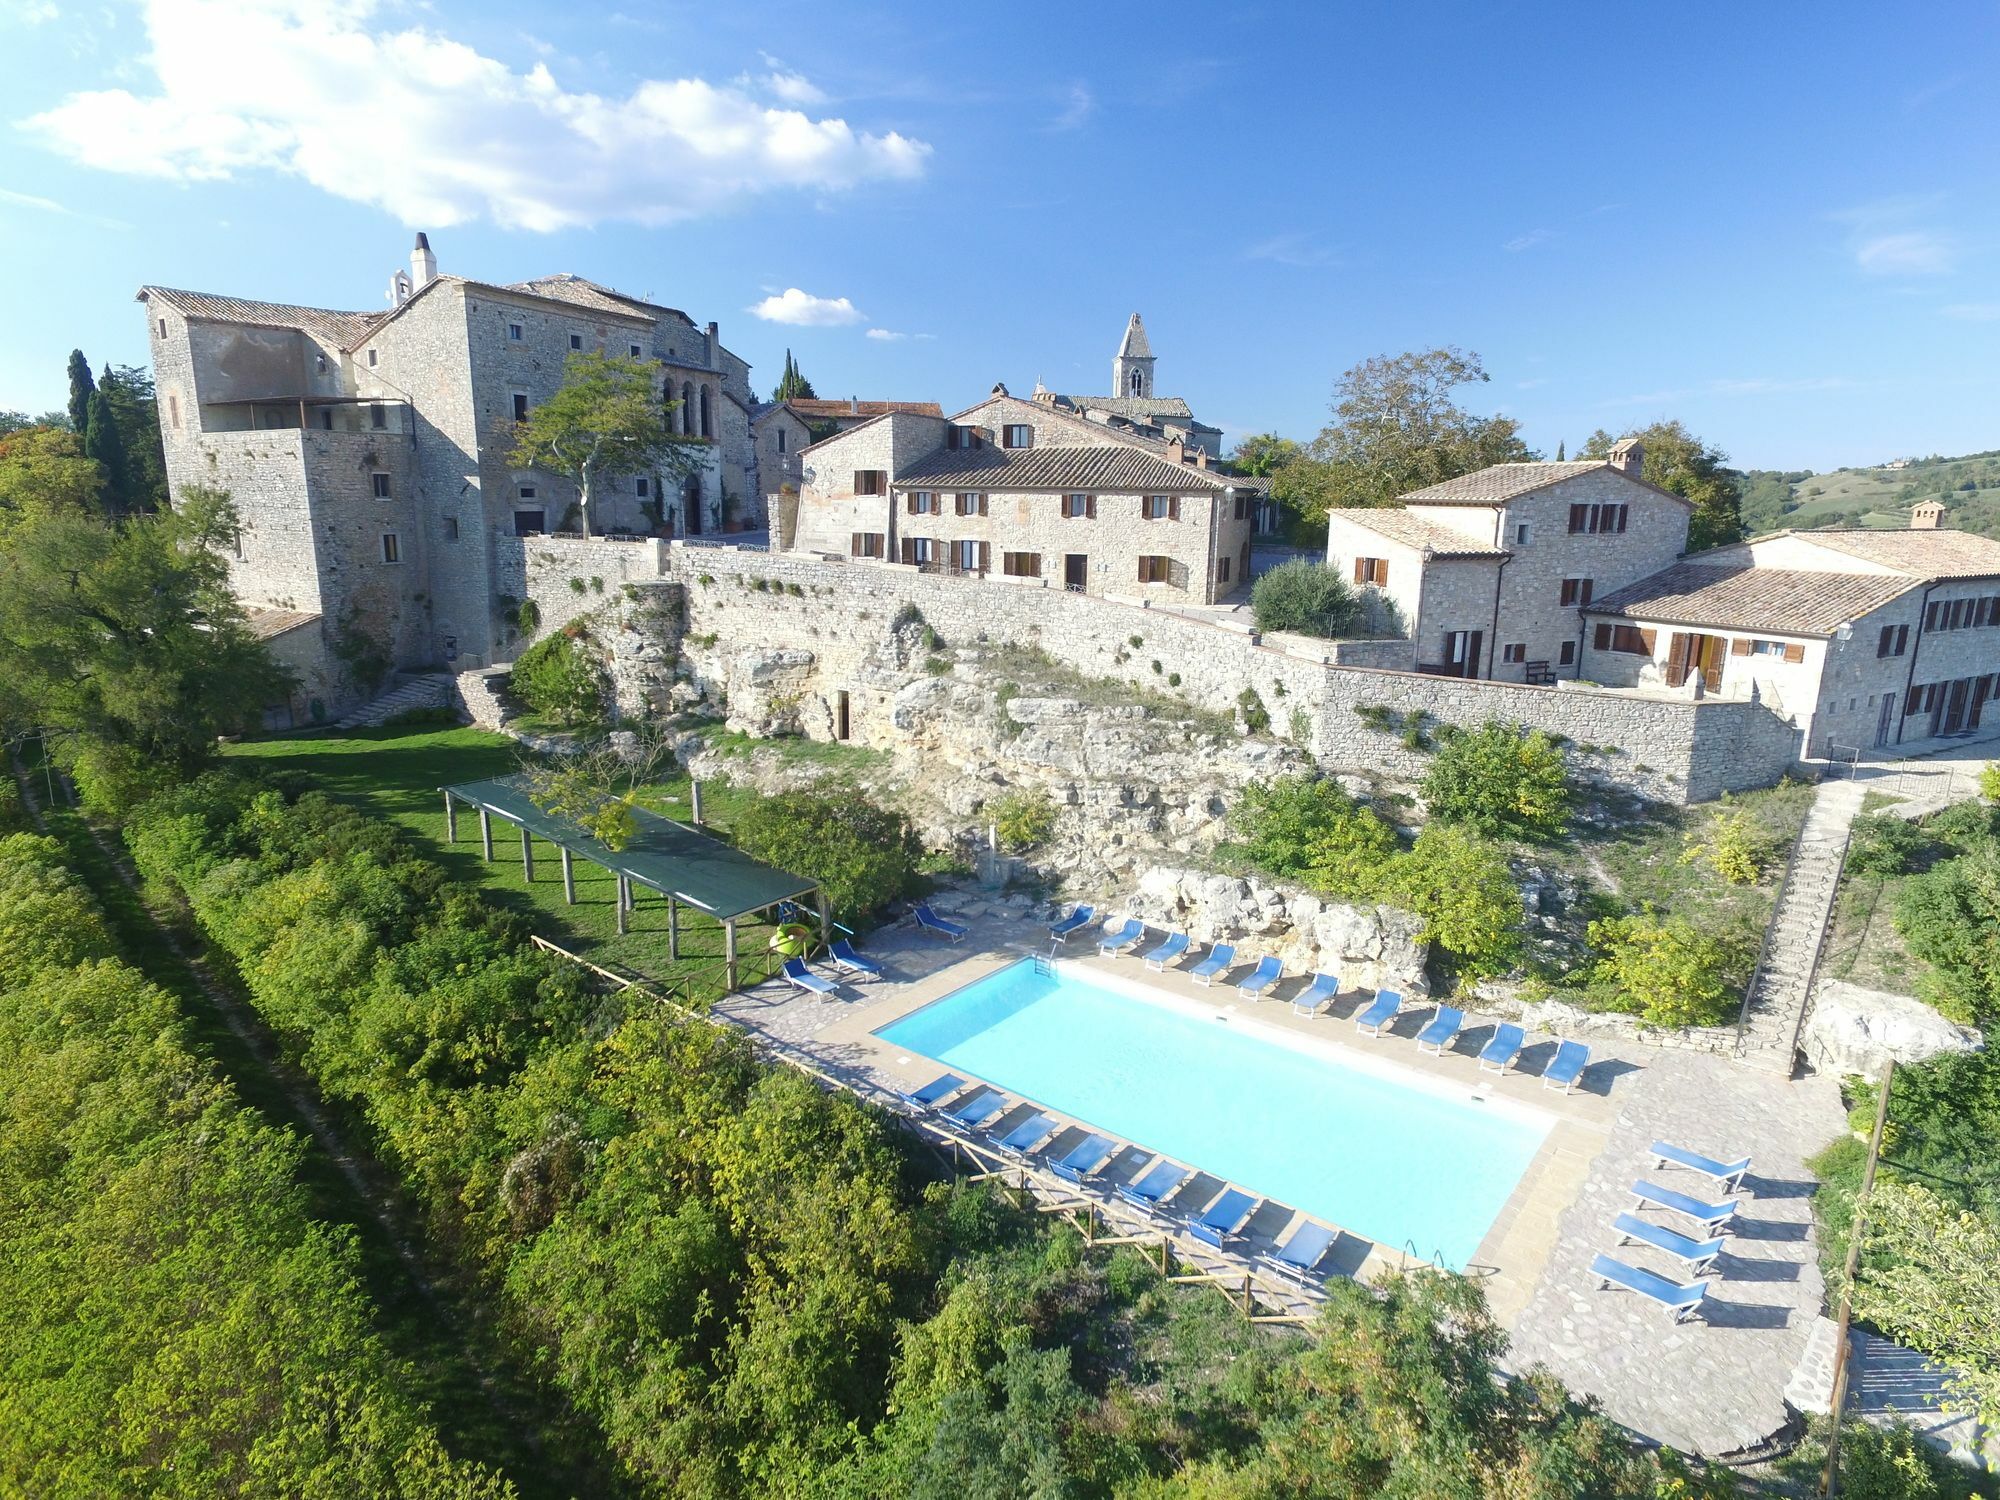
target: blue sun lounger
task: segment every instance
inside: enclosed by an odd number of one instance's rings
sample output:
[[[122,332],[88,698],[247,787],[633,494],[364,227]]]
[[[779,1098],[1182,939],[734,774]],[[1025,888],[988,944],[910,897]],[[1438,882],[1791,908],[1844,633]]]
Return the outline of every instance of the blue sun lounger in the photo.
[[[1292,1007],[1295,1013],[1310,1016],[1317,1013],[1320,1006],[1336,998],[1339,992],[1340,980],[1338,976],[1315,972],[1311,983],[1306,989],[1293,998]]]
[[[1479,1055],[1480,1071],[1491,1071],[1504,1076],[1516,1060],[1525,1043],[1525,1033],[1520,1026],[1509,1023],[1497,1025],[1494,1035]]]
[[[1637,1293],[1659,1303],[1674,1313],[1674,1322],[1679,1323],[1698,1311],[1705,1296],[1707,1282],[1697,1282],[1683,1285],[1599,1253],[1593,1260],[1590,1271],[1600,1278],[1600,1287],[1614,1285]]]
[[[1036,1147],[1046,1140],[1060,1128],[1056,1122],[1046,1115],[1034,1113],[1005,1134],[994,1138],[994,1144],[1005,1154],[1019,1160],[1025,1160],[1032,1155]]]
[[[1088,905],[1077,905],[1068,916],[1048,927],[1052,940],[1065,941],[1075,932],[1088,925],[1095,917],[1094,907]]]
[[[1233,965],[1235,957],[1235,946],[1230,944],[1217,944],[1212,946],[1208,956],[1188,971],[1191,977],[1204,985],[1210,985],[1215,978],[1224,973]]]
[[[1569,1094],[1589,1064],[1589,1049],[1585,1044],[1569,1040],[1561,1040],[1555,1055],[1543,1071],[1542,1080],[1544,1088],[1560,1087],[1565,1094]]]
[[[1189,946],[1189,936],[1183,933],[1170,933],[1163,942],[1143,955],[1148,968],[1162,971],[1186,952]]]
[[[954,942],[963,939],[969,931],[968,925],[941,917],[932,910],[927,903],[919,903],[913,910],[919,928],[944,935]]]
[[[1339,1238],[1339,1232],[1307,1219],[1271,1257],[1271,1268],[1291,1279],[1309,1283],[1320,1280],[1316,1269]]]
[[[859,954],[847,939],[836,939],[831,945],[829,951],[830,960],[843,971],[873,978],[880,978],[883,972],[880,965]]]
[[[1719,1233],[1738,1211],[1739,1203],[1733,1199],[1720,1204],[1710,1204],[1685,1194],[1644,1182],[1634,1182],[1632,1189],[1638,1204],[1649,1204],[1681,1213],[1703,1224],[1710,1233]]]
[[[957,1075],[947,1072],[915,1091],[898,1091],[898,1097],[913,1108],[927,1112],[935,1107],[945,1098],[964,1086],[965,1080]]]
[[[1402,1004],[1402,997],[1395,990],[1378,990],[1376,997],[1366,1009],[1354,1017],[1354,1023],[1358,1032],[1364,1030],[1377,1037],[1381,1036],[1381,1029],[1394,1018]]]
[[[1239,992],[1252,1001],[1259,999],[1264,991],[1268,990],[1282,976],[1282,963],[1277,957],[1268,955],[1260,960],[1254,971],[1237,985]]]
[[[1120,1197],[1140,1208],[1151,1210],[1156,1208],[1179,1188],[1193,1175],[1190,1169],[1163,1158],[1157,1161],[1144,1173],[1130,1182],[1117,1185],[1116,1190]]]
[[[1655,1224],[1628,1212],[1617,1215],[1611,1227],[1620,1233],[1619,1245],[1637,1240],[1683,1260],[1690,1275],[1701,1275],[1709,1269],[1726,1244],[1725,1237],[1717,1236],[1704,1240],[1695,1240],[1667,1227]]]
[[[1007,1096],[996,1090],[988,1089],[962,1101],[955,1107],[943,1112],[946,1117],[965,1130],[976,1130],[1007,1107]]]
[[[1210,1205],[1200,1216],[1190,1220],[1187,1227],[1196,1237],[1219,1248],[1242,1237],[1242,1229],[1256,1207],[1257,1199],[1237,1189],[1228,1189]]]
[[[837,992],[837,984],[811,972],[802,958],[790,958],[783,963],[783,974],[796,987],[821,995],[831,995]]]
[[[1441,1057],[1444,1049],[1452,1042],[1463,1025],[1464,1015],[1462,1009],[1439,1005],[1433,1018],[1416,1037],[1417,1048]]]
[[[1144,936],[1144,924],[1137,919],[1127,918],[1121,926],[1102,935],[1098,946],[1100,954],[1114,955],[1135,945]]]
[[[1066,1155],[1049,1163],[1051,1170],[1064,1179],[1074,1183],[1081,1183],[1095,1174],[1116,1154],[1118,1147],[1112,1142],[1101,1136],[1089,1134]]]
[[[1723,1163],[1664,1141],[1655,1141],[1650,1148],[1660,1167],[1672,1163],[1689,1168],[1712,1178],[1722,1192],[1731,1192],[1737,1189],[1751,1164],[1751,1158],[1747,1156],[1733,1163]]]

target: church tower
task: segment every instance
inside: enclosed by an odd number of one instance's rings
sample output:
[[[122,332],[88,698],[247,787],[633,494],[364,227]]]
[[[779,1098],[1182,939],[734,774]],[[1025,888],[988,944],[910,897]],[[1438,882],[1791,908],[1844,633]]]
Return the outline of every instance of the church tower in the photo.
[[[1154,394],[1154,358],[1140,315],[1135,312],[1131,317],[1113,363],[1114,381],[1112,394],[1121,398],[1152,398]]]

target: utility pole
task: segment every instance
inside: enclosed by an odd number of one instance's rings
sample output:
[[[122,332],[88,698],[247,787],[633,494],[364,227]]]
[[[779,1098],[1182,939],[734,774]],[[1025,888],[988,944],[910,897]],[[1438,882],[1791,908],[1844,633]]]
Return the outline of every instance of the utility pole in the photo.
[[[1847,1389],[1853,1288],[1863,1244],[1867,1206],[1873,1186],[1883,1138],[1896,1063],[1892,1055],[1887,1061],[1878,1094],[1878,1105],[1868,1151],[1861,1190],[1857,1199],[1843,1279],[1832,1397],[1832,1424],[1829,1435],[1826,1466],[1818,1493],[1833,1500],[1839,1495],[1839,1454],[1841,1425]]]

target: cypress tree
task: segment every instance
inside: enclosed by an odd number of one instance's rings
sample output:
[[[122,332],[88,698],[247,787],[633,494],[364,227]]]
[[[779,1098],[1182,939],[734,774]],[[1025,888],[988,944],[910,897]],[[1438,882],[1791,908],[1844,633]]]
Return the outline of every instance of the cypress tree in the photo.
[[[126,514],[130,507],[129,497],[125,488],[128,477],[127,460],[116,417],[109,398],[103,389],[98,388],[90,396],[83,447],[85,455],[98,464],[105,481],[103,496],[107,512],[114,517]]]
[[[792,354],[788,348],[783,374],[773,394],[773,401],[783,401],[791,399],[813,399],[817,396],[810,382],[803,377]]]
[[[1558,453],[1556,461],[1561,462],[1565,461],[1565,454],[1566,450],[1565,443],[1559,439]]]
[[[81,350],[73,350],[68,362],[69,391],[68,412],[71,427],[81,441],[87,434],[91,401],[96,389],[89,363]]]

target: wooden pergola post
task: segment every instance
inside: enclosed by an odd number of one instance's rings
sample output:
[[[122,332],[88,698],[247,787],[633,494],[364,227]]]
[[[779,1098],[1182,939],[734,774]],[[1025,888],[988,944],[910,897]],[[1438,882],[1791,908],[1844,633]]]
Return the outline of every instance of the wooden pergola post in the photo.
[[[823,887],[815,886],[814,893],[818,912],[820,933],[820,946],[822,950],[830,950],[831,940],[831,927],[829,910]]]
[[[617,877],[616,905],[617,909],[617,932],[622,935],[628,931],[628,881],[626,876],[621,873]]]
[[[736,919],[732,917],[725,921],[725,967],[727,992],[734,992],[738,984],[737,944]]]
[[[490,812],[483,804],[479,810],[483,855],[483,859],[490,863],[493,858],[493,847]]]
[[[524,824],[520,832],[524,870],[524,882],[533,883],[534,873],[531,834]]]
[[[571,850],[566,846],[559,846],[561,868],[566,904],[575,904],[575,889],[572,856]]]
[[[448,790],[443,793],[447,825],[447,843],[455,843],[456,833],[455,800]]]
[[[701,785],[699,781],[691,779],[691,813],[694,826],[699,827],[703,826],[703,810]]]
[[[668,932],[670,960],[678,960],[678,903],[670,893],[668,897]]]

